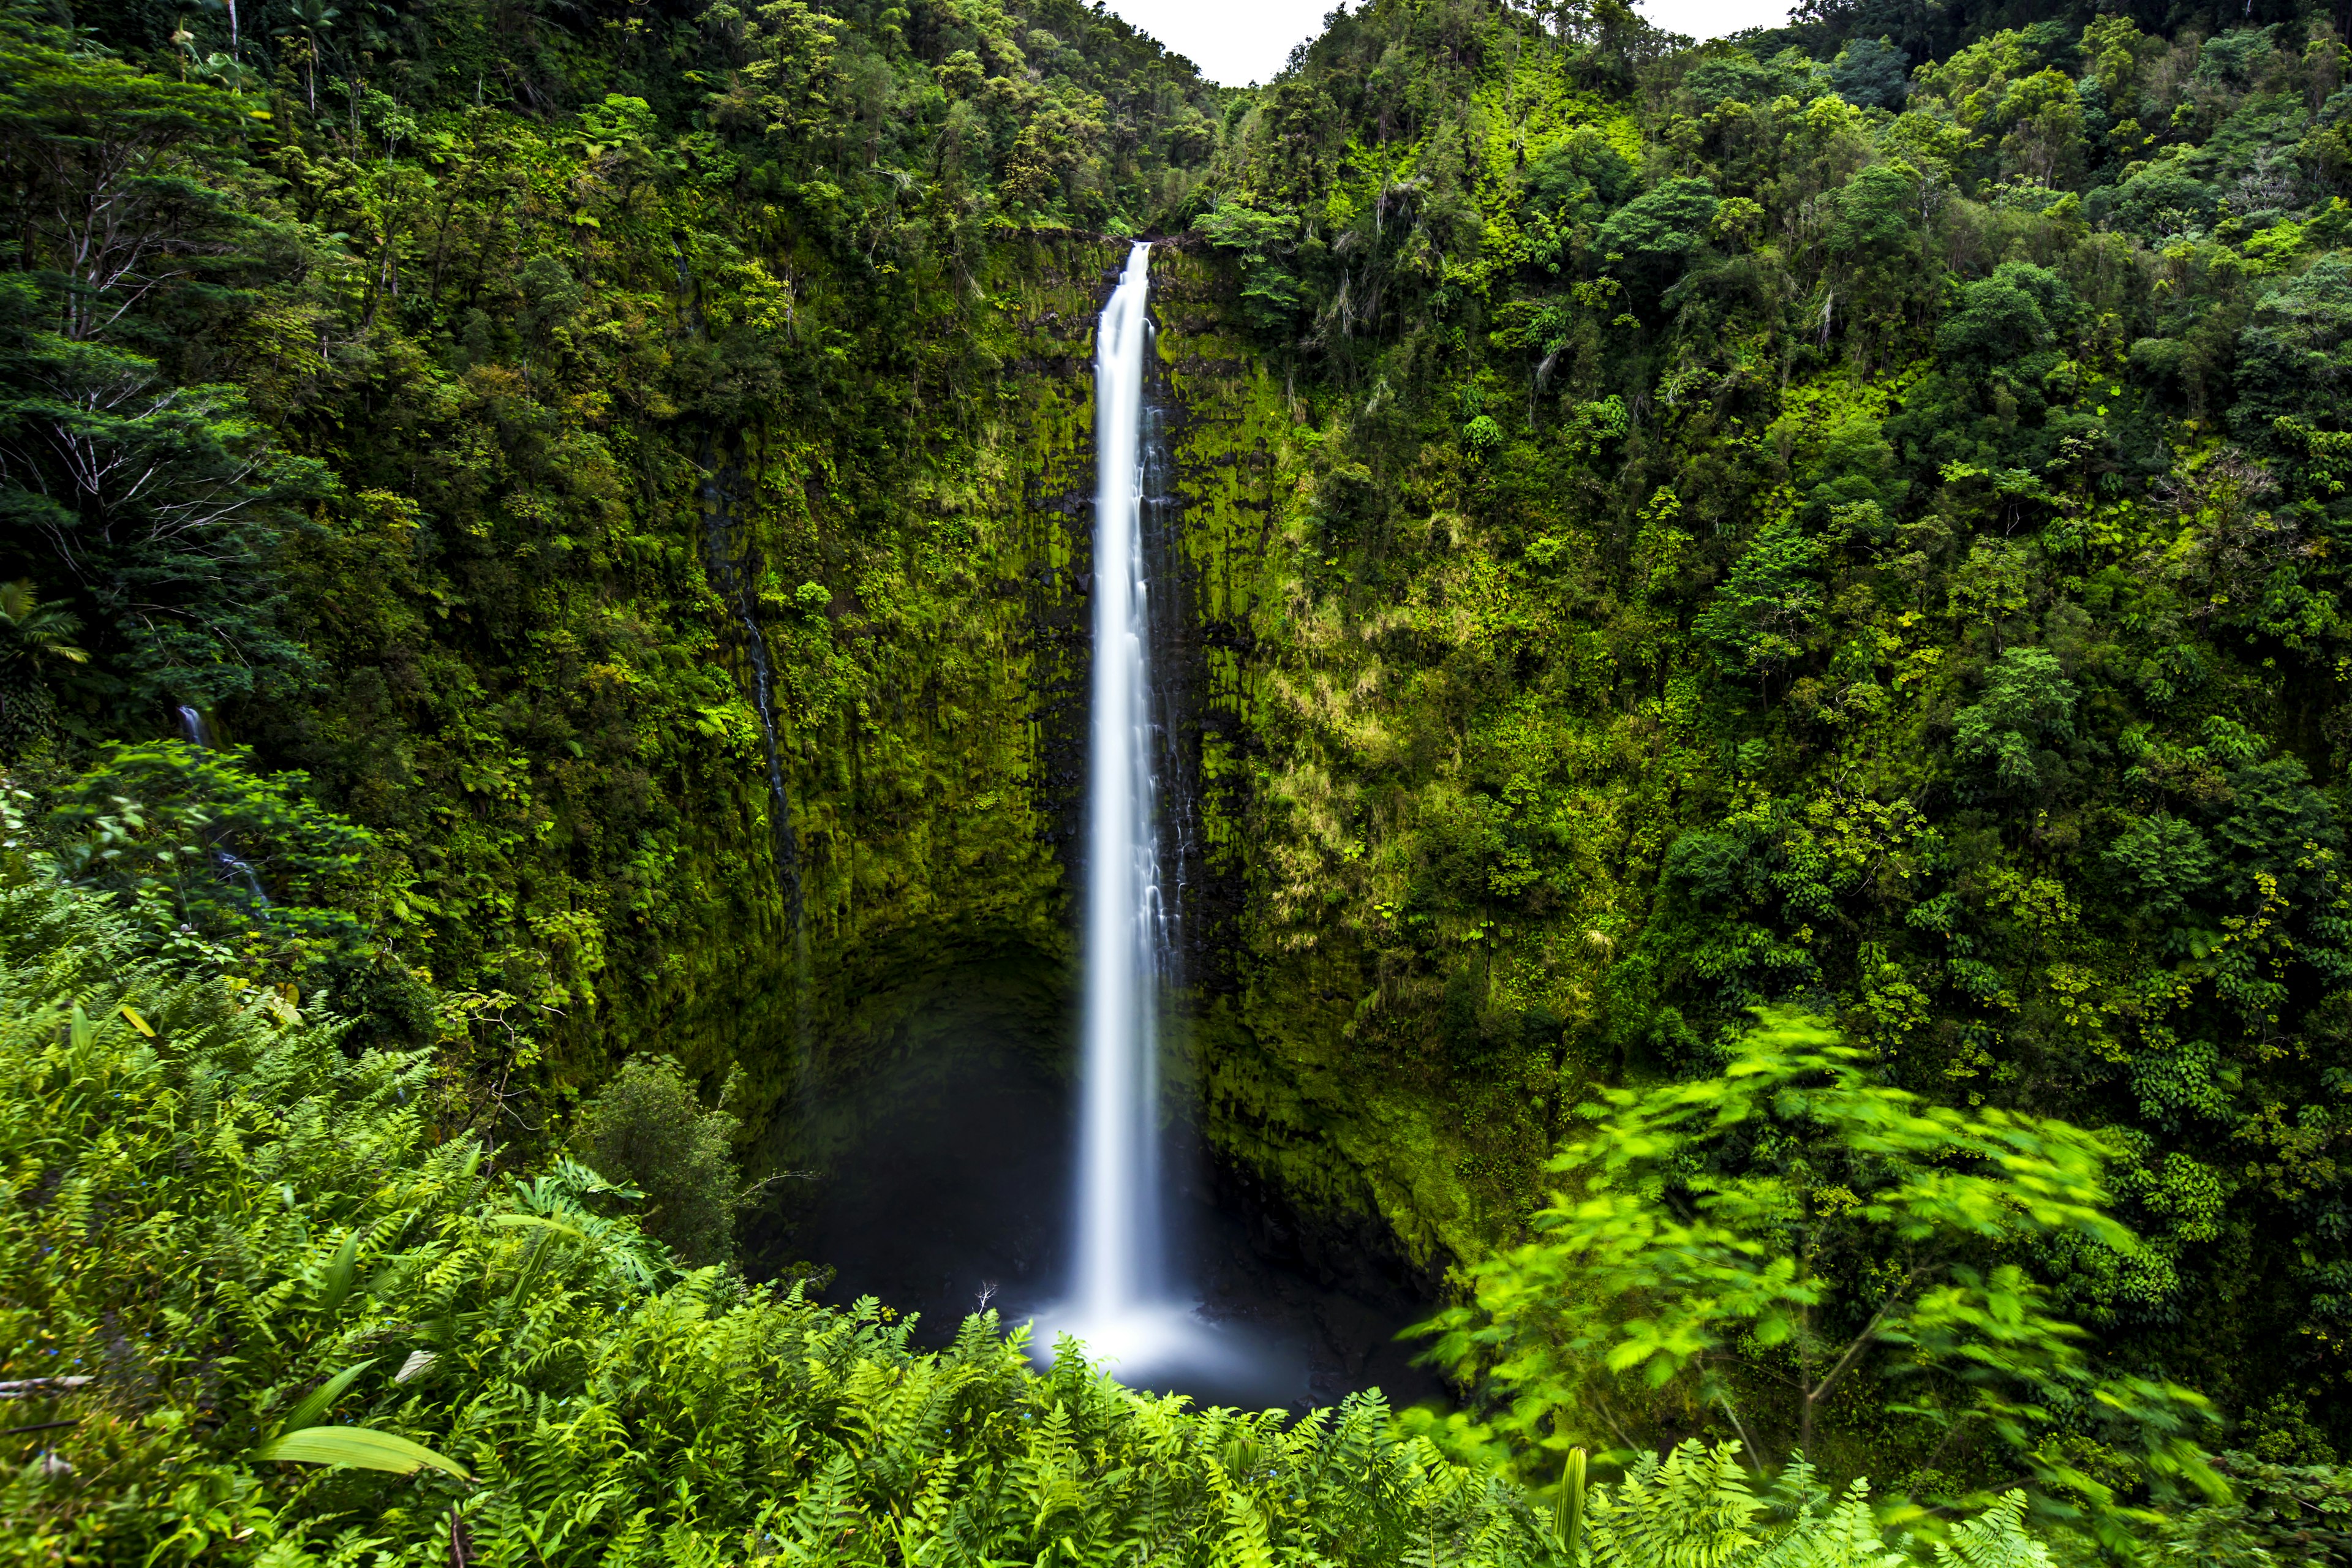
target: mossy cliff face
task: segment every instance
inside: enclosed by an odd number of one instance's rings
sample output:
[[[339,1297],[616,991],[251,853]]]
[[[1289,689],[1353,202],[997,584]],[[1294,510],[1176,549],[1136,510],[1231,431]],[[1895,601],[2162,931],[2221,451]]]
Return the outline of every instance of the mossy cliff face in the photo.
[[[649,989],[643,1005],[707,1044],[701,1067],[745,1068],[743,1110],[772,1127],[768,1152],[781,1162],[821,1158],[857,1121],[863,1091],[893,1059],[952,1047],[936,1025],[971,1005],[1045,1045],[1065,1032],[1072,944],[1066,861],[1083,784],[1092,330],[1108,249],[1085,240],[1045,237],[1000,244],[982,280],[975,356],[996,387],[988,419],[900,430],[891,479],[898,528],[879,550],[830,490],[826,447],[790,430],[751,432],[739,457],[745,502],[705,531],[750,584],[761,653],[782,676],[773,718],[796,850],[771,851],[775,802],[761,767],[757,658],[740,619],[722,647],[741,694],[730,724],[740,810],[708,844],[744,897],[709,900],[710,927],[677,945],[688,973]],[[786,562],[814,565],[805,587]]]
[[[449,1084],[508,1092],[535,1074],[555,1106],[590,1090],[633,1052],[673,1053],[715,1094],[740,1069],[730,1109],[762,1131],[754,1165],[822,1164],[863,1121],[875,1087],[907,1064],[957,1048],[959,1019],[1066,1066],[1074,1014],[1072,849],[1081,823],[1089,627],[1093,327],[1128,244],[1053,232],[998,232],[971,273],[933,280],[886,316],[781,226],[763,254],[701,241],[673,254],[674,214],[607,213],[568,267],[598,283],[559,325],[534,329],[539,379],[507,375],[492,330],[404,362],[415,385],[384,426],[404,440],[436,432],[423,478],[360,471],[303,541],[295,579],[310,646],[340,675],[331,703],[242,716],[264,751],[310,769],[329,798],[378,834],[404,960],[453,999],[439,1030],[456,1047]],[[1240,331],[1225,263],[1179,240],[1154,251],[1160,377],[1183,504],[1165,590],[1181,601],[1182,631],[1162,669],[1181,689],[1188,1043],[1182,1080],[1228,1177],[1265,1212],[1323,1216],[1299,1236],[1351,1254],[1391,1229],[1424,1266],[1480,1234],[1453,1174],[1442,1079],[1359,1054],[1350,1022],[1368,987],[1362,965],[1321,935],[1296,893],[1323,852],[1323,819],[1303,805],[1319,742],[1297,720],[1328,634],[1298,608],[1312,593],[1313,434]],[[898,319],[930,323],[904,340],[842,346],[843,322]],[[499,466],[465,468],[467,453],[505,452]]]
[[[1319,436],[1307,409],[1247,343],[1230,272],[1214,257],[1183,247],[1154,257],[1154,295],[1162,363],[1180,410],[1173,437],[1184,508],[1182,583],[1197,639],[1185,652],[1198,687],[1183,753],[1196,771],[1205,868],[1186,906],[1194,949],[1190,1037],[1202,1128],[1244,1208],[1273,1218],[1270,1240],[1321,1271],[1367,1287],[1429,1280],[1454,1257],[1507,1234],[1518,1219],[1514,1198],[1550,1141],[1543,1104],[1559,1063],[1540,1043],[1525,1059],[1455,1058],[1442,1048],[1445,984],[1382,971],[1352,897],[1366,870],[1367,804],[1335,786],[1326,752],[1388,744],[1367,710],[1382,674],[1364,646],[1384,630],[1352,605],[1331,604],[1316,578],[1328,495],[1318,496]],[[1357,718],[1330,733],[1333,714],[1353,708]],[[1474,954],[1482,982],[1491,963],[1483,949]]]
[[[780,1166],[824,1162],[872,1111],[871,1087],[957,1049],[974,1032],[1024,1039],[1053,1068],[1066,1068],[1075,1014],[1074,890],[1086,761],[1095,318],[1127,255],[1124,242],[1034,236],[1000,243],[991,254],[982,347],[1001,383],[996,418],[978,426],[908,435],[898,500],[907,517],[894,549],[859,551],[826,483],[826,452],[787,431],[748,431],[724,458],[741,476],[723,516],[705,500],[698,526],[748,584],[779,695],[773,710],[798,857],[779,868],[755,698],[759,677],[737,617],[719,616],[710,651],[736,678],[723,728],[731,803],[677,863],[703,913],[645,983],[613,988],[604,1032],[612,1056],[650,1038],[682,1041],[706,1074],[743,1068],[738,1108],[769,1131],[760,1153]],[[1154,247],[1158,390],[1167,416],[1181,511],[1158,589],[1176,597],[1181,628],[1160,669],[1176,691],[1183,903],[1184,1060],[1178,1072],[1229,1191],[1318,1268],[1348,1275],[1371,1252],[1427,1270],[1492,1226],[1454,1174],[1460,1136],[1426,1077],[1402,1078],[1355,1038],[1364,973],[1348,952],[1300,936],[1296,910],[1272,908],[1316,846],[1293,797],[1302,768],[1291,714],[1314,649],[1299,647],[1301,474],[1311,447],[1284,388],[1240,333],[1228,267],[1182,240]],[[812,562],[836,588],[818,602],[784,563]],[[797,878],[802,921],[791,921],[789,877]]]

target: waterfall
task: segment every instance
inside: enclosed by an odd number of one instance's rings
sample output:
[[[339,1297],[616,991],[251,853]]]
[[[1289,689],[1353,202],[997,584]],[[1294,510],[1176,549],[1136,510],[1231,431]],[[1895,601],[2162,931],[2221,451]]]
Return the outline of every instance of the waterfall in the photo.
[[[1148,595],[1140,519],[1143,488],[1144,366],[1152,331],[1147,314],[1150,245],[1138,243],[1099,320],[1096,357],[1097,482],[1094,559],[1090,753],[1085,841],[1081,1100],[1072,1331],[1096,1347],[1126,1341],[1139,1314],[1154,1311],[1165,1288],[1160,1191],[1157,1018],[1168,946],[1158,847],[1157,763]]]
[[[775,868],[788,922],[802,942],[803,894],[798,843],[782,764],[773,693],[773,677],[752,585],[761,567],[755,551],[740,563],[736,556],[737,511],[745,486],[740,469],[707,438],[699,460],[705,475],[700,488],[705,530],[706,569],[712,587],[725,602],[740,627],[751,676],[751,700],[761,728]]]
[[[1151,560],[1170,565],[1172,475],[1146,374],[1154,332],[1148,315],[1150,245],[1138,242],[1098,321],[1096,359],[1096,493],[1088,777],[1083,844],[1081,1052],[1073,1274],[1068,1297],[1045,1313],[1041,1352],[1065,1332],[1129,1381],[1180,1379],[1193,1386],[1237,1387],[1236,1375],[1260,1379],[1269,1363],[1249,1337],[1207,1315],[1172,1266],[1160,1142],[1160,1017],[1174,972],[1174,892],[1163,878],[1182,872],[1185,847],[1177,826],[1162,822],[1163,804],[1181,805],[1171,670],[1153,676],[1154,619],[1172,637],[1175,602],[1154,605]],[[1173,852],[1163,865],[1163,832]]]
[[[241,882],[254,905],[266,915],[273,907],[260,883],[255,868],[229,847],[229,836],[224,831],[209,851],[209,858],[225,879]],[[213,750],[215,738],[200,709],[183,703],[175,709],[184,734],[190,744],[204,750]]]

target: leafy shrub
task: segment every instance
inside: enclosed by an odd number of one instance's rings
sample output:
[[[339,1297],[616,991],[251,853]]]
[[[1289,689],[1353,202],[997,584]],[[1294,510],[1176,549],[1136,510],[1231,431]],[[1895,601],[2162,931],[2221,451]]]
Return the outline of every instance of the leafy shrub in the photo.
[[[310,779],[300,772],[264,772],[247,750],[152,741],[106,745],[76,773],[22,798],[11,811],[37,797],[38,815],[24,837],[67,883],[102,895],[122,916],[143,953],[301,999],[331,995],[368,1038],[415,1044],[435,1037],[434,995],[399,955],[430,907],[404,860],[384,855],[374,835],[312,800]]]
[[[572,1145],[582,1161],[612,1182],[633,1185],[647,1198],[646,1226],[654,1236],[695,1266],[726,1262],[732,1254],[732,1227],[740,1175],[730,1148],[740,1123],[723,1111],[706,1110],[673,1059],[633,1058],[581,1113]]]
[[[1284,337],[1295,319],[1301,299],[1301,282],[1286,262],[1297,240],[1296,221],[1286,214],[1266,212],[1243,202],[1227,199],[1202,217],[1198,226],[1214,247],[1238,257],[1242,278],[1241,301],[1250,329],[1272,341]]]
[[[0,584],[0,754],[17,755],[56,736],[58,714],[54,698],[44,677],[46,666],[87,663],[89,655],[70,640],[81,631],[80,620],[60,603],[45,603],[29,578]]]
[[[2004,653],[1989,672],[1984,698],[1956,715],[1953,750],[1957,757],[1979,765],[1994,775],[2002,790],[2037,789],[2060,763],[2052,748],[2073,742],[2076,691],[2054,655],[2042,648],[2013,648]]]
[[[308,780],[301,773],[262,773],[244,747],[226,751],[173,741],[108,744],[85,771],[51,793],[42,834],[67,880],[110,895],[140,928],[163,938],[185,932],[217,962],[235,962],[253,938],[274,947],[303,943],[319,952],[362,941],[354,906],[362,903],[371,835],[307,799]]]
[[[2163,1523],[2157,1533],[2172,1558],[2237,1568],[2268,1568],[2268,1564],[2297,1564],[2308,1568],[2343,1568],[2352,1561],[2352,1470],[2338,1465],[2283,1465],[2233,1451],[2218,1457],[2217,1466],[2237,1484],[2241,1495],[2229,1501],[2196,1510]]]
[[[1696,618],[1693,635],[1709,648],[1727,676],[1764,678],[1803,653],[1804,640],[1820,617],[1822,597],[1817,576],[1826,548],[1820,540],[1806,535],[1798,522],[1785,519],[1768,523],[1732,568],[1725,583]]]
[[[2194,824],[2162,813],[2131,822],[2103,857],[2105,866],[2136,898],[2139,909],[2151,919],[2178,918],[2189,900],[2201,894],[2214,879],[2215,860],[2209,844]]]
[[[1664,181],[1611,216],[1601,227],[1595,244],[1600,251],[1619,258],[1627,272],[1665,279],[1676,275],[1695,253],[1703,249],[1719,198],[1706,180],[1679,176]]]
[[[1678,1407],[1722,1407],[1741,1430],[1774,1436],[1792,1458],[1812,1448],[1816,1418],[1847,1376],[1876,1373],[1912,1394],[1886,1412],[1897,1423],[1880,1442],[1929,1454],[1925,1468],[1988,1447],[2002,1471],[2032,1478],[2034,1503],[2061,1515],[2100,1514],[2113,1535],[2119,1489],[2080,1464],[2070,1443],[2086,1438],[2139,1479],[2218,1486],[2186,1435],[2209,1411],[2194,1392],[2101,1367],[2078,1326],[2052,1315],[2046,1289],[2007,1258],[2038,1240],[2059,1238],[2128,1254],[2137,1242],[2107,1211],[2099,1140],[2063,1122],[1993,1109],[1968,1116],[1873,1080],[1820,1022],[1787,1011],[1764,1013],[1726,1073],[1713,1079],[1608,1090],[1580,1111],[1598,1124],[1550,1163],[1560,1190],[1533,1221],[1538,1238],[1475,1267],[1475,1300],[1433,1320],[1441,1359],[1466,1376],[1491,1376],[1505,1401],[1497,1424],[1525,1441],[1556,1440],[1559,1427],[1615,1433],[1654,1392],[1673,1385]],[[1863,1281],[1842,1279],[1835,1259],[1873,1258]]]

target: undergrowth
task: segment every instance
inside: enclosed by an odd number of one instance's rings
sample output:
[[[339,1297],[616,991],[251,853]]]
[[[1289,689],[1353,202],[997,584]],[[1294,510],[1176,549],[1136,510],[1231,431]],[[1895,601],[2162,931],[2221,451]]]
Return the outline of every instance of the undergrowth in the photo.
[[[121,921],[89,894],[29,881],[0,892],[0,1381],[7,1467],[0,1482],[0,1561],[52,1563],[1537,1563],[1562,1562],[1563,1510],[1396,1423],[1376,1394],[1307,1416],[1211,1409],[1124,1390],[1065,1341],[1046,1371],[1032,1367],[1024,1331],[977,1314],[943,1352],[910,1349],[909,1324],[871,1300],[835,1310],[713,1268],[687,1268],[629,1218],[603,1215],[617,1189],[572,1159],[530,1179],[496,1173],[494,1152],[474,1139],[441,1141],[421,1110],[434,1068],[426,1055],[346,1048],[346,1029],[268,992],[238,992],[140,959]],[[1576,1555],[1587,1563],[1892,1563],[1858,1489],[1832,1506],[1800,1467],[1758,1498],[1735,1448],[1688,1446],[1584,1497]],[[2013,1498],[1957,1538],[1969,1564],[2046,1563],[2018,1526]],[[350,1452],[355,1430],[402,1440],[383,1469],[267,1458],[294,1430],[311,1452]]]

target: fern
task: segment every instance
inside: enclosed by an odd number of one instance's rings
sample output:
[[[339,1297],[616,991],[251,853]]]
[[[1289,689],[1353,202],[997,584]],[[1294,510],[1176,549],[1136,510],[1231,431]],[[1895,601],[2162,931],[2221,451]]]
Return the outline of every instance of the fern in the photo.
[[[839,1311],[710,1270],[685,1271],[645,1239],[634,1218],[592,1213],[586,1176],[562,1168],[522,1183],[485,1174],[478,1146],[436,1146],[408,1107],[428,1067],[420,1057],[346,1052],[333,1027],[233,1010],[219,992],[125,960],[103,911],[47,889],[0,889],[0,1378],[104,1371],[49,1440],[72,1477],[22,1462],[0,1473],[4,1561],[434,1565],[817,1564],[1295,1565],[1558,1568],[1552,1513],[1505,1477],[1454,1462],[1368,1395],[1296,1422],[1129,1393],[1066,1344],[1043,1374],[992,1315],[967,1321],[948,1351],[925,1354],[869,1300]],[[1858,1488],[1832,1504],[1805,1471],[1758,1500],[1733,1450],[1687,1447],[1591,1492],[1587,1564],[1876,1568],[1888,1562]],[[421,1466],[406,1476],[258,1458],[276,1429],[331,1410],[340,1426],[396,1436],[473,1478]],[[2008,1500],[1950,1538],[1955,1568],[2046,1568]]]
[[[2046,1547],[2025,1534],[2022,1526],[2027,1500],[2022,1492],[2011,1490],[1978,1517],[1956,1526],[1948,1541],[1935,1543],[1936,1561],[1951,1568],[2052,1568],[2053,1560]]]

